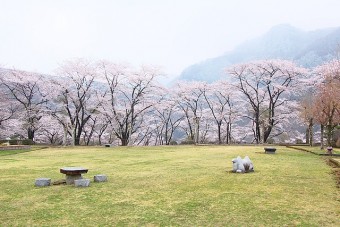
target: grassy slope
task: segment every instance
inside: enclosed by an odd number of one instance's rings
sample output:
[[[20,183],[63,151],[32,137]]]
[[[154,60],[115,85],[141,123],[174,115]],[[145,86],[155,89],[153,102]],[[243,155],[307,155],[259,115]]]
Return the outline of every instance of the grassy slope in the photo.
[[[84,147],[70,148],[54,148],[1,157],[0,162],[1,177],[0,182],[0,226],[25,225],[82,225],[86,226],[103,225],[162,225],[201,226],[269,226],[295,225],[316,226],[339,226],[340,200],[339,191],[335,186],[330,167],[326,165],[322,158],[314,155],[281,147],[275,155],[262,154],[263,147],[226,147],[218,146],[212,147],[176,146],[174,147],[137,147],[103,148]],[[94,174],[105,174],[110,178],[108,183],[91,183],[90,188],[78,188],[63,185],[44,188],[34,188],[34,179],[40,177],[49,177],[55,180],[65,178],[58,170],[64,166],[81,166],[89,168],[89,172],[84,176],[93,179]],[[238,155],[249,155],[255,166],[255,173],[243,174],[230,173],[232,166],[231,159]]]
[[[323,154],[327,153],[327,150],[325,146],[324,150],[321,150],[320,147],[315,146],[313,147],[305,146],[301,146],[295,145],[297,146],[293,146],[291,147],[301,148],[306,150],[311,151],[318,154]],[[338,148],[333,148],[333,153],[336,154],[340,154],[340,149]]]

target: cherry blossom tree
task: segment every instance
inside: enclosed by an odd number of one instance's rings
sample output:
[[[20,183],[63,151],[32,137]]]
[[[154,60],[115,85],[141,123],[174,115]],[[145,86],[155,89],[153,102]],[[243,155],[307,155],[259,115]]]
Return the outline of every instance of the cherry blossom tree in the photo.
[[[211,113],[210,109],[205,106],[205,102],[204,105],[201,111],[199,119],[199,128],[197,128],[197,132],[199,129],[199,135],[197,135],[196,142],[197,143],[205,144],[210,143],[215,143],[216,139],[216,135],[215,120],[211,115]]]
[[[222,126],[225,122],[226,132],[226,142],[228,145],[231,141],[231,127],[234,120],[236,116],[237,112],[235,108],[235,103],[237,95],[237,91],[235,91],[229,82],[225,81],[219,81],[214,83],[213,83],[206,86],[203,91],[203,95],[209,109],[213,117],[215,123],[217,127],[217,131],[218,143],[222,144],[223,140],[222,131]]]
[[[203,92],[205,88],[206,84],[205,82],[194,81],[188,82],[183,81],[178,83],[174,89],[176,96],[176,100],[185,117],[185,124],[181,124],[189,139],[198,143],[199,141],[200,124],[200,120],[202,116],[202,112],[204,108],[204,99]]]
[[[101,115],[97,116],[94,131],[97,136],[99,146],[100,145],[102,145],[103,141],[103,139],[108,132],[110,133],[109,126],[109,122],[107,118],[106,118],[104,114],[99,114]]]
[[[16,70],[7,70],[5,74],[0,78],[1,80],[2,89],[7,95],[9,102],[16,102],[16,107],[20,112],[20,116],[23,121],[22,127],[26,129],[28,139],[34,140],[35,133],[40,127],[39,123],[45,108],[44,107],[48,101],[47,96],[47,92],[44,88],[44,77],[40,74]],[[7,117],[13,114],[11,104],[9,104],[9,109],[7,109]]]
[[[173,95],[171,94],[170,89],[163,88],[163,93],[162,97],[159,101],[155,106],[154,110],[154,114],[157,118],[154,124],[158,124],[155,129],[157,132],[157,137],[159,144],[164,145],[162,144],[169,145],[173,138],[174,132],[178,129],[181,122],[184,118],[184,115],[180,113],[180,109],[178,103],[174,99]]]
[[[313,146],[314,140],[314,136],[313,127],[315,123],[314,115],[315,107],[314,108],[315,104],[314,95],[312,92],[308,92],[305,96],[303,96],[299,103],[300,103],[299,114],[300,112],[299,116],[307,126],[306,133],[306,144],[308,144],[311,146]]]
[[[340,123],[340,94],[339,90],[340,84],[340,60],[333,60],[320,66],[315,69],[315,75],[320,78],[322,78],[321,82],[318,86],[317,92],[315,96],[314,107],[314,117],[321,126],[321,131],[322,135],[321,138],[323,138],[324,127],[326,127],[327,143],[328,147],[332,145],[333,131],[335,127]]]
[[[294,97],[299,90],[299,78],[304,76],[307,72],[305,69],[298,67],[293,63],[289,61],[279,60],[268,60],[264,61],[256,61],[237,65],[227,69],[227,73],[232,77],[235,82],[235,87],[242,93],[245,98],[246,102],[249,106],[250,111],[247,116],[254,124],[253,130],[255,142],[257,143],[266,142],[275,126],[279,121],[281,114],[290,114],[288,108],[281,108],[281,110],[285,110],[286,113],[278,112],[280,106],[285,106],[288,102],[292,101]]]
[[[6,95],[4,94],[0,94],[0,127],[2,126],[4,122],[9,120],[13,118],[18,109],[18,107],[16,107],[15,103],[6,102],[9,100],[6,100]]]
[[[98,115],[92,114],[84,128],[82,135],[83,135],[83,143],[88,146],[92,143],[93,145],[95,142],[93,137],[95,133],[95,129],[98,122],[99,122],[98,117]]]
[[[77,60],[65,62],[57,71],[58,78],[54,78],[52,82],[55,86],[55,91],[52,93],[55,98],[53,99],[54,105],[51,105],[51,114],[57,119],[59,123],[63,125],[64,131],[72,135],[72,145],[80,145],[80,139],[84,131],[86,125],[92,116],[98,109],[101,104],[101,98],[103,95],[100,89],[95,86],[95,79],[97,75],[96,67],[94,64],[82,59],[77,59]],[[65,135],[64,137],[64,143],[65,141]]]
[[[63,131],[62,127],[59,123],[55,118],[48,114],[44,114],[41,120],[41,126],[36,136],[36,140],[42,143],[55,144],[60,144],[62,143],[63,135]]]
[[[155,67],[148,67],[144,66],[137,70],[132,70],[113,63],[106,63],[101,66],[102,74],[106,81],[106,94],[105,96],[106,100],[104,105],[102,105],[102,111],[107,117],[110,123],[114,133],[120,140],[122,146],[127,146],[129,143],[132,135],[136,133],[143,125],[145,121],[144,116],[157,101],[157,91],[159,87],[156,82],[156,78],[162,74],[159,69]]]
[[[137,145],[142,145],[146,146],[151,145],[158,145],[159,143],[159,132],[160,120],[159,122],[157,118],[155,118],[153,108],[150,108],[149,111],[148,111],[141,116],[142,119],[140,120],[142,123],[138,129],[135,133],[131,135],[130,142],[130,144]]]
[[[107,131],[109,129],[109,125],[110,123],[106,116],[102,113],[99,111],[91,115],[91,116],[88,122],[85,127],[83,134],[83,140],[85,145],[95,144],[102,145],[103,136]]]
[[[117,128],[117,120],[119,120],[118,112],[114,113],[115,108],[118,101],[118,86],[128,72],[128,68],[126,65],[118,64],[103,60],[97,63],[97,65],[100,81],[105,85],[102,105],[100,107],[100,111],[106,119],[105,121],[108,128],[109,124],[111,129],[115,134],[113,128]],[[108,142],[112,142],[110,138]],[[110,137],[111,139],[111,134]]]
[[[14,118],[15,114],[16,113],[18,109],[17,105],[13,99],[11,99],[11,95],[6,92],[7,91],[6,86],[2,84],[2,80],[3,82],[5,79],[5,71],[1,70],[0,73],[0,127],[2,127],[5,122],[13,118]]]
[[[22,121],[21,121],[16,118],[12,118],[8,120],[2,123],[4,124],[0,127],[0,133],[2,137],[3,138],[7,138],[22,139],[26,138],[27,133],[26,129],[23,129],[22,125]]]

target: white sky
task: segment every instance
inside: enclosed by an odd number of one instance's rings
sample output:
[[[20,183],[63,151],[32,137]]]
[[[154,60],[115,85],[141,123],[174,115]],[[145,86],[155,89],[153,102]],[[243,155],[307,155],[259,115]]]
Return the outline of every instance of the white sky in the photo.
[[[163,66],[164,72],[171,76],[177,76],[185,67],[212,57],[216,57],[233,48],[245,40],[259,36],[277,24],[288,23],[304,30],[312,30],[320,28],[340,26],[340,0],[0,0],[0,66],[47,73],[51,73],[60,63],[71,58],[80,57],[88,58],[92,60],[105,59],[117,62],[127,62],[137,66],[141,64],[150,64]]]

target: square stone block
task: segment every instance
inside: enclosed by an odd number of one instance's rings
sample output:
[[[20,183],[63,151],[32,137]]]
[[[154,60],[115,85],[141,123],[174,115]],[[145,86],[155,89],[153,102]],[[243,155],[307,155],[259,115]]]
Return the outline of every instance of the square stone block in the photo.
[[[105,175],[99,174],[101,175],[95,175],[94,178],[94,182],[106,182],[107,180],[107,176]]]
[[[39,187],[50,186],[51,184],[51,178],[37,178],[35,181],[35,186]]]
[[[90,179],[77,179],[79,180],[74,180],[75,187],[89,187],[90,183]]]

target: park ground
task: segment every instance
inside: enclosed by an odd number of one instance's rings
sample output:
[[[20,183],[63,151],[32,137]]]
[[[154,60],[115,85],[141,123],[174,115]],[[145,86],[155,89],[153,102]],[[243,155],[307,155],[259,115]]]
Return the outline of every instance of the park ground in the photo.
[[[332,167],[327,164],[327,157],[320,156],[284,147],[277,147],[277,154],[264,154],[262,146],[159,146],[155,147],[67,147],[39,149],[23,152],[0,152],[0,226],[210,226],[340,226],[340,194]],[[58,170],[66,166],[80,166],[90,169],[83,177],[91,179],[90,187],[80,189],[70,185],[56,185],[48,187],[34,187],[35,178],[48,177],[55,181],[65,178]],[[255,169],[254,173],[240,174],[232,173],[232,159],[239,155],[243,157],[248,155],[253,162]],[[109,182],[93,183],[93,176],[97,174],[106,174]]]

